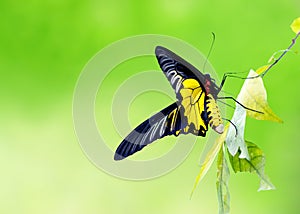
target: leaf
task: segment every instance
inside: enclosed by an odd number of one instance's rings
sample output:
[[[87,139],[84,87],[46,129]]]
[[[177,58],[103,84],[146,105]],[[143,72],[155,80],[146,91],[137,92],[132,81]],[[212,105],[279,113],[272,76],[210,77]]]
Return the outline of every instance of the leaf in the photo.
[[[264,171],[265,165],[265,156],[263,152],[258,146],[253,143],[249,142],[246,142],[247,147],[250,155],[250,160],[244,159],[239,158],[239,155],[240,151],[234,156],[232,156],[229,152],[229,159],[232,167],[235,173],[240,172],[255,172],[260,178],[261,179],[260,184],[258,191],[275,189],[274,185],[270,182],[269,178],[265,175]]]
[[[209,169],[211,166],[214,160],[221,148],[225,140],[226,135],[228,130],[228,125],[226,125],[224,129],[224,131],[217,139],[207,153],[205,153],[201,155],[205,157],[204,158],[200,163],[200,170],[196,178],[192,191],[190,195],[190,199],[192,197],[193,193],[196,188],[198,184],[206,174]]]
[[[297,18],[293,21],[293,22],[290,27],[291,27],[291,28],[296,34],[300,33],[300,17],[299,17]]]
[[[218,155],[217,164],[217,183],[216,181],[218,199],[219,203],[219,214],[225,214],[229,213],[230,209],[230,197],[228,183],[230,175],[230,174],[227,162],[224,153],[224,146],[222,146],[222,150],[221,148]]]
[[[263,73],[264,72],[268,69],[270,65],[265,65],[263,66],[262,66],[256,70],[256,72],[258,75]],[[269,59],[269,61],[272,60],[274,59],[270,59],[275,57],[274,56],[273,54],[272,57]]]
[[[257,77],[259,75],[255,72],[256,71],[250,70],[248,77],[256,77],[251,79],[246,79],[238,96],[237,99],[240,102],[245,106],[251,109],[261,112],[263,112],[263,114],[249,110],[245,111],[247,112],[247,116],[260,120],[268,120],[278,122],[282,122],[282,120],[277,116],[275,114],[269,106],[267,102],[267,94],[261,77]],[[265,71],[266,67],[265,66],[257,70],[257,71],[261,72]]]
[[[231,124],[230,124],[226,138],[226,143],[228,150],[231,155],[236,155],[240,148],[240,153],[239,158],[247,158],[249,161],[250,159],[247,148],[245,144],[244,136],[244,132],[246,119],[246,110],[241,106],[237,104],[236,105],[236,106],[233,117],[232,117],[231,121],[235,126],[235,127]]]

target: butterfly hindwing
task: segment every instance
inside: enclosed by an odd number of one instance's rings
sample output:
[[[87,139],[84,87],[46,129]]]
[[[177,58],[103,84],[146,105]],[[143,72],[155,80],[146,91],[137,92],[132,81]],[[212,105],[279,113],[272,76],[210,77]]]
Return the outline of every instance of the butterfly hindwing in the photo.
[[[183,133],[191,133],[195,135],[205,136],[207,131],[208,120],[206,108],[206,97],[205,92],[200,82],[194,79],[187,79],[182,82],[183,87],[179,91],[181,98],[182,96],[181,104],[183,108],[183,114],[187,119],[187,126],[183,128]]]
[[[176,103],[174,103],[164,109],[143,122],[132,131],[121,143],[118,147],[115,153],[114,160],[120,160],[125,158],[142,149],[142,148],[156,140],[168,135],[175,135],[181,129],[181,125],[184,124],[181,117],[180,112],[181,106]]]

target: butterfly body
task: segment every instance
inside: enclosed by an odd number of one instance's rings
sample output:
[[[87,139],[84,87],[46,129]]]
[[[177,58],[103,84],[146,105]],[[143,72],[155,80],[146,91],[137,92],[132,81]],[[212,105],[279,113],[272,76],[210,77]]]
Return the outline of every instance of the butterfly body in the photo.
[[[217,96],[220,88],[214,83],[208,74],[202,74],[199,70],[171,51],[163,47],[157,46],[155,52],[160,67],[170,83],[176,94],[177,101],[146,120],[134,129],[121,143],[116,150],[114,159],[119,160],[123,159],[131,155],[140,150],[145,146],[160,138],[170,135],[188,134],[189,133],[199,136],[205,137],[208,130],[208,125],[218,133],[222,133],[224,128],[219,109],[216,102]]]

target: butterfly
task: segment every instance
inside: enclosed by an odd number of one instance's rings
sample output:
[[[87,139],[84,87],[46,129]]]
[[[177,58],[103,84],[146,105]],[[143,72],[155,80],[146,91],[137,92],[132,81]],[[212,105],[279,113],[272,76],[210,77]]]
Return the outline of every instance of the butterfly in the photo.
[[[155,54],[160,67],[170,83],[175,92],[177,101],[173,103],[140,124],[122,141],[115,151],[114,160],[121,160],[139,151],[149,144],[159,139],[169,135],[190,134],[205,137],[209,126],[215,131],[220,134],[224,132],[224,127],[219,108],[216,102],[219,93],[226,77],[224,78],[220,86],[217,86],[209,74],[202,74],[199,70],[176,54],[168,49],[160,46],[155,47]]]

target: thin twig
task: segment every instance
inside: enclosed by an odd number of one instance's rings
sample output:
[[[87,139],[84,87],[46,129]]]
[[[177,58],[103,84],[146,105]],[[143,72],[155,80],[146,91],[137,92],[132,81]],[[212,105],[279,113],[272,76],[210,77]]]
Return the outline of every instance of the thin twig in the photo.
[[[290,45],[279,57],[279,58],[276,59],[263,73],[258,76],[261,76],[263,78],[268,71],[277,63],[278,63],[279,60],[295,45],[296,41],[296,40],[299,36],[300,35],[300,31],[296,34],[295,38],[292,39],[292,43]]]

